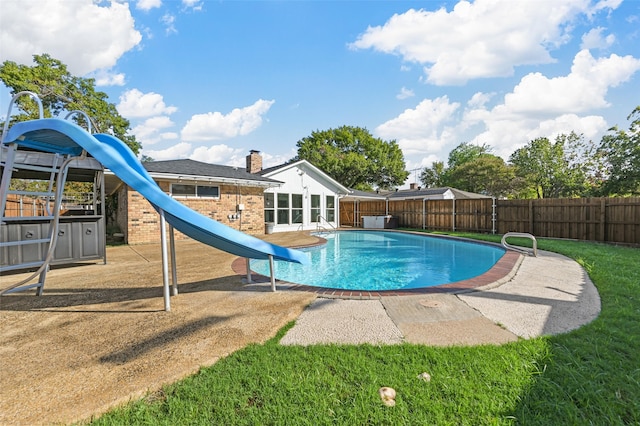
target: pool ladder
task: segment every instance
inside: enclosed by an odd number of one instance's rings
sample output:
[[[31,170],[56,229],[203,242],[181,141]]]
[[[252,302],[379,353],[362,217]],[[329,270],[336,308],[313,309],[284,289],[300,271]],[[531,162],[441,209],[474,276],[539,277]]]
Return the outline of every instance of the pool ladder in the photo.
[[[334,233],[338,230],[327,220],[327,219],[322,216],[319,215],[316,230],[317,232],[329,234]],[[330,229],[324,226],[323,227],[322,221],[327,224],[330,228]]]
[[[513,250],[525,254],[532,255],[537,258],[537,240],[532,234],[526,233],[508,232],[503,235],[501,243],[507,249]],[[532,240],[532,244],[533,248],[531,249],[515,246],[507,243],[507,238],[511,237],[518,238],[528,238]]]

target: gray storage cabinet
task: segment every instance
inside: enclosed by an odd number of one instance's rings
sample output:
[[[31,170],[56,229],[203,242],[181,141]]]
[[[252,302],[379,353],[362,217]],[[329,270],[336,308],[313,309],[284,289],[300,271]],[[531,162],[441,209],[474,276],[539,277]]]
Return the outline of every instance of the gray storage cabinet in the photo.
[[[57,236],[57,242],[51,264],[58,265],[90,260],[104,259],[105,255],[105,233],[103,216],[64,216],[60,218]],[[2,240],[21,241],[47,238],[49,234],[49,223],[42,223],[36,219],[22,217],[20,221],[13,221],[3,225],[0,229]],[[47,253],[48,247],[47,243],[7,247],[3,247],[0,251],[0,266],[18,265],[42,260]]]

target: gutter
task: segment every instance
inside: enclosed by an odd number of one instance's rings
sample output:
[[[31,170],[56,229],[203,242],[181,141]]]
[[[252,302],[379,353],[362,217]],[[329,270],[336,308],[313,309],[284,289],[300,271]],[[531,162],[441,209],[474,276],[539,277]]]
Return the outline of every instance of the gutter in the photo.
[[[150,171],[149,175],[156,180],[170,180],[180,182],[204,183],[213,184],[220,183],[234,185],[250,186],[268,188],[274,188],[279,187],[284,183],[273,180],[271,182],[254,180],[220,177],[201,176],[193,175],[170,174],[166,173],[151,173]],[[110,170],[105,169],[105,174],[114,175]]]

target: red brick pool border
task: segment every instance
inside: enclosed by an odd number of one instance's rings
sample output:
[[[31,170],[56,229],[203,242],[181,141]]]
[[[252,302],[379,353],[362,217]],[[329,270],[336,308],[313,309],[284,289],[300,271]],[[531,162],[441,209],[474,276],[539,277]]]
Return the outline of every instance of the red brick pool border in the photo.
[[[276,280],[277,290],[285,290],[304,291],[316,293],[320,297],[350,299],[378,299],[384,296],[404,296],[426,294],[449,293],[460,293],[472,291],[482,288],[493,288],[510,280],[515,275],[524,255],[514,251],[508,250],[489,271],[473,278],[452,283],[429,287],[401,290],[370,291],[337,289],[304,285]],[[232,263],[232,268],[238,275],[247,276],[246,259],[237,257]],[[252,272],[252,283],[270,283],[270,278],[266,276]],[[455,237],[455,239],[481,244],[496,245],[492,243],[485,243],[467,239]],[[436,236],[444,238],[452,238],[444,236]],[[299,246],[295,248],[303,248]]]

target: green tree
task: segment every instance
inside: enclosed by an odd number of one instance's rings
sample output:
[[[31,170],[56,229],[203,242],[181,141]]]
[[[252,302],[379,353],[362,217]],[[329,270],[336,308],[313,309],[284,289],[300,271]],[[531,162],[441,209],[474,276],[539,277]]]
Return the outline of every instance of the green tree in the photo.
[[[440,161],[435,161],[430,168],[426,167],[422,170],[419,178],[420,182],[426,187],[430,188],[446,186],[446,170],[444,162]]]
[[[405,169],[405,164],[403,154],[396,141],[386,141],[372,136],[367,129],[349,126],[322,131],[315,131],[309,136],[297,141],[298,153],[294,160],[305,159],[345,186],[360,190],[389,189],[403,184],[409,174]]]
[[[4,61],[0,67],[0,79],[10,90],[12,95],[22,91],[30,91],[38,94],[43,104],[44,113],[45,117],[63,116],[71,111],[78,110],[82,111],[90,117],[93,129],[98,132],[111,134],[122,140],[136,153],[142,148],[133,135],[128,134],[130,123],[118,113],[115,104],[107,102],[108,94],[95,90],[95,80],[73,76],[69,72],[65,64],[47,54],[33,56],[35,66],[19,65],[11,61]],[[13,121],[21,121],[38,118],[37,106],[29,97],[23,96],[16,101],[21,111],[9,118]],[[76,114],[73,119],[81,125],[86,125],[81,115]]]
[[[467,163],[472,162],[482,156],[490,153],[491,147],[485,144],[481,145],[477,145],[467,142],[463,142],[456,147],[449,153],[447,167],[441,162],[433,162],[431,168],[427,167],[421,171],[420,180],[426,187],[434,187],[451,186],[459,189],[471,191],[469,189],[465,189],[457,185],[462,185],[468,188],[462,175],[464,170],[457,172],[455,171]],[[456,179],[451,179],[454,174]]]
[[[606,178],[601,189],[602,195],[640,195],[640,106],[637,106],[627,118],[627,120],[632,120],[628,131],[620,130],[616,125],[610,129],[611,134],[605,135],[602,139],[598,151],[604,162],[604,171]]]
[[[491,146],[485,144],[481,145],[475,145],[468,142],[464,142],[460,144],[449,153],[448,162],[448,169],[454,169],[459,166],[461,166],[465,163],[476,159],[482,155],[490,153],[492,149]]]
[[[552,198],[578,196],[587,194],[589,190],[589,171],[593,162],[587,160],[590,151],[589,144],[584,141],[582,137],[572,132],[568,135],[559,135],[553,143],[547,138],[538,138],[531,141],[524,147],[517,150],[510,156],[510,162],[516,167],[516,175],[523,179],[529,189],[535,192],[537,198]]]
[[[503,159],[495,155],[484,153],[463,163],[450,170],[447,176],[448,185],[461,190],[489,195],[497,197],[503,197],[510,196],[517,188],[515,187],[518,182],[515,178],[515,172],[513,168],[507,165]]]

